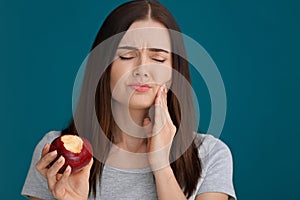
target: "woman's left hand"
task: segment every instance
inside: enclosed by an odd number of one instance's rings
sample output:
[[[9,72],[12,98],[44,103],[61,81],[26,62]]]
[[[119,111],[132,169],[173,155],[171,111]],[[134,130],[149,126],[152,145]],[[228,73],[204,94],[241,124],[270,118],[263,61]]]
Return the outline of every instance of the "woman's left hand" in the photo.
[[[170,151],[174,136],[176,132],[176,128],[171,119],[170,115],[168,111],[167,102],[167,87],[164,85],[159,88],[155,101],[154,122],[153,125],[149,118],[144,119],[143,125],[148,136],[147,148],[148,156],[148,160],[151,167],[153,171],[161,169],[170,165],[169,160]]]

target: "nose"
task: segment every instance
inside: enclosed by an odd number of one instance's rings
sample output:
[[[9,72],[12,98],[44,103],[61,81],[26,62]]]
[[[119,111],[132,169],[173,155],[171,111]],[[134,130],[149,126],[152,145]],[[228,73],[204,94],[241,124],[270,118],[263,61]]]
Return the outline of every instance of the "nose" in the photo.
[[[144,81],[148,79],[149,79],[150,75],[148,71],[145,66],[142,65],[147,65],[145,64],[149,63],[149,59],[148,59],[146,54],[144,53],[146,52],[142,52],[139,57],[138,63],[135,64],[139,65],[133,70],[133,76],[136,78],[141,79],[143,79],[139,81]]]
[[[149,77],[149,72],[144,68],[146,67],[137,67],[137,68],[133,70],[133,75],[135,78],[148,79]]]

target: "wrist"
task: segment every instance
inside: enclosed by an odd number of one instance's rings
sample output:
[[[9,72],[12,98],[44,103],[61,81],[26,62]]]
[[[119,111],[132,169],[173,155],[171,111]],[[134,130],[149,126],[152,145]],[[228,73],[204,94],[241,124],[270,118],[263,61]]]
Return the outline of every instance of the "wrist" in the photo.
[[[165,179],[167,177],[168,180],[173,174],[174,176],[173,171],[170,165],[167,166],[162,168],[154,171],[153,172],[155,179],[158,179],[162,177]]]

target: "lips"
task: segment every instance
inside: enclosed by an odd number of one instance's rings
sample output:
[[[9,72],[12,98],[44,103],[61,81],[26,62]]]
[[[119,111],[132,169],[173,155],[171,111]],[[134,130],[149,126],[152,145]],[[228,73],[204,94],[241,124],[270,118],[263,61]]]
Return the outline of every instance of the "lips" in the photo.
[[[128,85],[133,89],[138,92],[146,92],[151,89],[151,86],[147,84],[139,83],[135,83]]]

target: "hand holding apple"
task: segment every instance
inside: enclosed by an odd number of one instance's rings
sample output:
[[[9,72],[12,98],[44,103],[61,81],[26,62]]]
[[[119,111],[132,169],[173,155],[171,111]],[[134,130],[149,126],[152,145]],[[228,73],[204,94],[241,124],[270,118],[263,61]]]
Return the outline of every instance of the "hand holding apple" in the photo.
[[[41,158],[36,164],[36,169],[47,179],[49,191],[52,193],[54,198],[60,200],[80,200],[87,199],[88,195],[89,187],[89,182],[90,170],[92,166],[93,162],[92,157],[88,160],[89,156],[88,152],[92,155],[92,150],[85,153],[83,149],[90,149],[89,145],[85,146],[88,143],[83,139],[79,140],[75,137],[71,137],[67,136],[68,137],[61,138],[59,137],[53,141],[51,145],[47,144],[43,147]],[[78,154],[87,155],[82,157],[80,155],[79,157],[82,162],[77,166],[78,162],[74,162],[73,156]],[[62,155],[58,156],[59,149],[64,149],[72,152],[68,154],[64,154],[66,158]],[[61,144],[56,150],[50,152],[50,146],[54,144],[56,145]],[[67,156],[69,164],[63,172],[63,167],[67,161]],[[71,174],[71,162],[75,170]],[[86,160],[90,161],[85,165]],[[61,169],[63,173],[58,173]],[[78,141],[74,142],[74,138]],[[62,144],[63,140],[65,142]],[[50,162],[52,164],[50,167]]]

